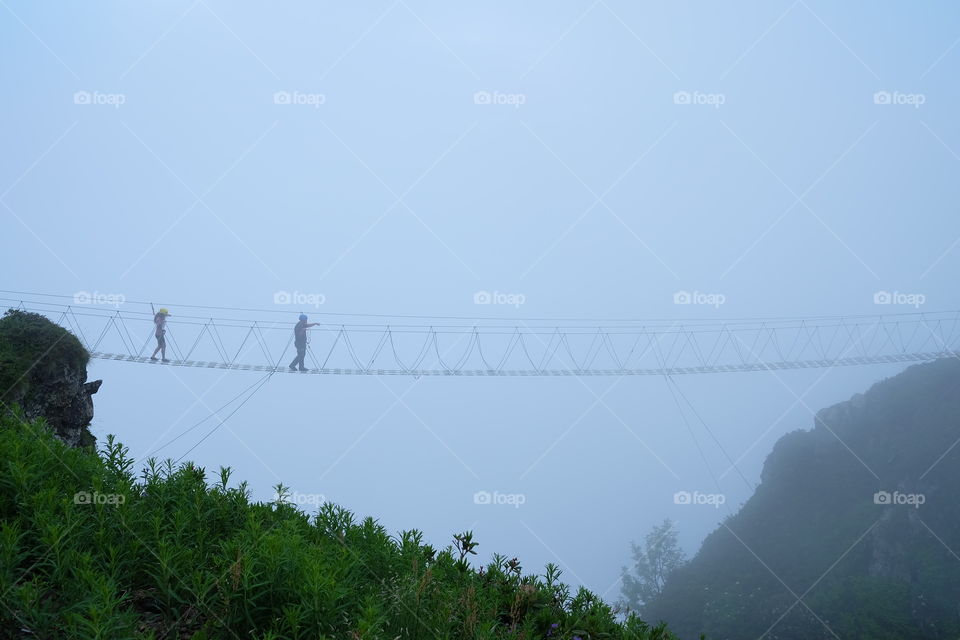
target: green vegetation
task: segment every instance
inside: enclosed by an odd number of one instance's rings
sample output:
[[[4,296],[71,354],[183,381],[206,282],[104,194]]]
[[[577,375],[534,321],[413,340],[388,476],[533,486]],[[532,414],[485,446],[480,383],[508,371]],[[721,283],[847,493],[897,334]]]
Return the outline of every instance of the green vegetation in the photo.
[[[751,638],[875,640],[954,640],[960,636],[960,557],[960,408],[960,360],[946,359],[912,367],[849,401],[820,412],[814,430],[793,432],[781,437],[766,461],[760,486],[744,506],[707,537],[696,557],[672,573],[661,593],[640,608],[645,618],[668,621],[672,630],[685,640],[703,632],[712,638]],[[895,501],[895,496],[922,496],[922,504]]]
[[[679,535],[673,522],[667,518],[659,525],[655,525],[645,537],[643,547],[631,542],[632,569],[622,568],[622,584],[621,589],[626,607],[632,611],[642,611],[642,606],[660,596],[668,579],[684,562],[684,553],[679,544]]]
[[[6,414],[0,422],[0,630],[26,638],[110,639],[114,638],[387,639],[501,638],[667,640],[674,637],[661,626],[651,628],[634,616],[619,620],[612,608],[584,588],[574,595],[557,579],[561,571],[549,564],[543,576],[523,575],[519,561],[499,556],[479,570],[467,564],[477,545],[469,532],[457,535],[452,546],[436,551],[414,530],[392,537],[370,517],[359,522],[345,509],[325,503],[314,518],[281,500],[286,489],[277,486],[279,499],[272,503],[251,503],[245,483],[229,487],[230,469],[222,469],[210,486],[201,467],[152,461],[135,477],[126,449],[110,437],[101,453],[67,447],[36,422]]]
[[[85,370],[90,355],[73,334],[39,314],[10,309],[0,319],[0,401],[16,397],[32,380],[50,377],[57,367],[67,367],[72,370]]]

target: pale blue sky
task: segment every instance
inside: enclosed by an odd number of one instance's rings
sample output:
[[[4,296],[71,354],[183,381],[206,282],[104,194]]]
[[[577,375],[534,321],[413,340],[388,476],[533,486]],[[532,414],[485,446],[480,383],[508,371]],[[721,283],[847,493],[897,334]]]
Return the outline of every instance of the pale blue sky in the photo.
[[[322,293],[325,311],[402,314],[690,318],[875,313],[877,290],[923,293],[926,310],[957,309],[959,127],[960,13],[954,3],[784,1],[723,3],[538,2],[457,4],[419,1],[354,3],[141,2],[45,3],[5,0],[0,7],[0,71],[4,79],[0,195],[5,289],[64,294],[92,290],[169,304],[201,304],[272,309],[276,290]],[[569,577],[613,598],[630,542],[666,516],[676,518],[690,552],[728,510],[674,506],[672,493],[712,486],[661,379],[393,379],[284,376],[271,382],[191,457],[210,467],[228,463],[265,499],[278,478],[302,493],[320,493],[395,530],[419,526],[436,545],[472,526],[483,551],[518,555],[530,571],[558,561]],[[840,400],[902,367],[886,366],[823,371],[721,375],[680,380],[685,392],[754,482],[777,436],[812,424],[811,411]],[[255,380],[254,374],[150,368],[94,361],[90,374],[105,380],[96,403],[95,433],[116,433],[138,455],[207,414],[193,393],[215,408]],[[479,308],[472,301],[478,289],[523,294],[523,307]],[[524,493],[521,509],[473,504],[477,490]],[[677,290],[723,293],[722,308],[673,305]],[[750,494],[733,474],[724,480],[730,509]],[[478,90],[523,104],[476,104]],[[280,90],[321,104],[275,104]],[[922,105],[874,103],[879,91]],[[714,104],[676,104],[677,91]],[[109,104],[76,104],[75,93]]]

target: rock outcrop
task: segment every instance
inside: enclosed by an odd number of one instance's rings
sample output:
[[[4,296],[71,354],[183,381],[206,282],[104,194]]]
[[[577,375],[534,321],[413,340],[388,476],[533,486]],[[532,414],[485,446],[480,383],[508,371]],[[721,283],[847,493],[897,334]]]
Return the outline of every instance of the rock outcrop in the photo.
[[[65,366],[56,376],[42,379],[31,384],[20,397],[14,396],[13,401],[19,405],[27,419],[44,418],[56,436],[70,446],[92,446],[96,441],[88,429],[94,414],[92,395],[99,390],[103,380],[86,382],[86,370],[78,371]]]

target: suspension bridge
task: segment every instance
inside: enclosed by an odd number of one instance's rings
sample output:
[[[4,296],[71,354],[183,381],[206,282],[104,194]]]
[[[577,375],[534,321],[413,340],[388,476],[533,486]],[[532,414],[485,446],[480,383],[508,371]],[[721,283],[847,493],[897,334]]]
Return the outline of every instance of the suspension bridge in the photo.
[[[168,363],[150,359],[155,342],[153,303],[124,301],[111,305],[69,296],[0,291],[0,305],[40,313],[76,334],[94,358],[156,366],[208,368],[306,375],[496,376],[660,376],[816,368],[927,361],[960,355],[960,311],[924,312],[871,315],[713,320],[551,320],[532,318],[522,320],[337,314],[313,311],[309,320],[320,324],[310,330],[306,372],[291,372],[286,363],[293,355],[293,326],[300,309],[269,310],[165,304],[172,311],[167,321]]]

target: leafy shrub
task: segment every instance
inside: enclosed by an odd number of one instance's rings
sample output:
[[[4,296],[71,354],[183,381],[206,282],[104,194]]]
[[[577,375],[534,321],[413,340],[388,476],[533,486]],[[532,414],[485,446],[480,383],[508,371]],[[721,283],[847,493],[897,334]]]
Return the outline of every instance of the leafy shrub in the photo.
[[[85,370],[90,355],[76,337],[40,314],[10,309],[0,319],[0,401],[14,396],[32,380],[48,376],[59,367],[67,367],[74,370]]]
[[[251,502],[246,483],[230,487],[230,469],[222,468],[211,483],[202,467],[152,460],[135,476],[127,450],[110,436],[100,453],[67,447],[36,422],[0,415],[0,627],[13,637],[79,639],[139,638],[360,639],[594,639],[667,640],[674,637],[662,626],[652,628],[634,616],[620,621],[613,609],[584,588],[572,597],[556,566],[548,565],[543,575],[524,575],[519,560],[497,555],[485,568],[473,569],[467,561],[477,545],[469,531],[456,535],[452,546],[436,551],[415,529],[392,536],[370,517],[359,521],[347,510],[326,502],[313,517],[282,501],[287,489],[280,485],[274,503]]]

